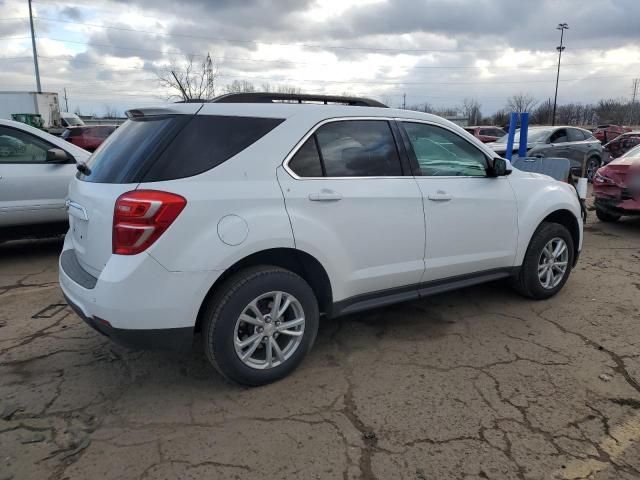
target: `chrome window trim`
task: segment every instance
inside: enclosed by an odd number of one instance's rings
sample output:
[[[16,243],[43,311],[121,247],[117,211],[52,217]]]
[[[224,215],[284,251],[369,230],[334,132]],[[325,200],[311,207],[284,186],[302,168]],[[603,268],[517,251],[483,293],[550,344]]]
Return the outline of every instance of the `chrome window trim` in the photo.
[[[484,176],[417,176],[410,173],[400,176],[358,176],[336,177],[301,177],[291,170],[288,165],[291,160],[306,141],[322,126],[328,123],[353,120],[374,120],[419,123],[426,124],[445,129],[456,135],[468,143],[474,148],[484,155],[488,163],[489,160],[488,155],[480,148],[467,140],[457,132],[448,126],[440,123],[428,120],[398,117],[376,116],[360,116],[356,117],[333,117],[325,119],[315,124],[296,144],[285,158],[282,164],[283,168],[290,176],[296,180],[343,180],[366,179],[419,179],[423,178],[436,179],[457,179],[472,178],[477,179],[490,177]]]
[[[366,179],[413,179],[414,177],[411,173],[399,176],[357,176],[335,177],[331,176],[311,177],[301,177],[291,170],[288,165],[291,160],[306,141],[322,126],[329,123],[344,121],[367,120],[375,120],[391,122],[395,120],[394,118],[385,116],[356,116],[352,117],[334,117],[325,119],[315,124],[302,138],[293,148],[285,158],[282,165],[286,172],[293,178],[297,180],[343,180]],[[402,152],[398,151],[399,160]]]

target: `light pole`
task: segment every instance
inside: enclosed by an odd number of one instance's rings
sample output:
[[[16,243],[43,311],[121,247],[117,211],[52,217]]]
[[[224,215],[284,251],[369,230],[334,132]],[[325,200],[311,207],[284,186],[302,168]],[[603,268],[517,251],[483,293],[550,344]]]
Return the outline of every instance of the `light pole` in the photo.
[[[556,125],[555,124],[556,114],[556,110],[558,87],[561,59],[562,52],[565,48],[563,45],[563,38],[564,30],[569,28],[568,23],[560,23],[557,27],[558,30],[561,30],[561,37],[560,46],[557,47],[558,53],[559,51],[557,74],[555,92],[553,108],[552,121],[552,126]]]
[[[32,45],[35,71],[37,88],[37,92],[40,93],[42,92],[40,80],[37,51],[35,38],[34,29],[31,0],[28,1],[29,13],[30,25]]]

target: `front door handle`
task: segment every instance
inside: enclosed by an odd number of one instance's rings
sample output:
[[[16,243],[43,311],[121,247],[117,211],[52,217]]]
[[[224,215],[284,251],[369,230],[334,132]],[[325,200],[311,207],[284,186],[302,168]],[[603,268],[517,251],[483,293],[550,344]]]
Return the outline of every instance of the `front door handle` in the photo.
[[[436,191],[438,192],[428,194],[428,198],[429,200],[438,202],[449,201],[453,198],[452,197],[451,195],[445,192],[441,191]]]
[[[324,189],[317,193],[313,193],[309,194],[309,200],[314,201],[338,201],[342,199],[342,194],[331,190]]]

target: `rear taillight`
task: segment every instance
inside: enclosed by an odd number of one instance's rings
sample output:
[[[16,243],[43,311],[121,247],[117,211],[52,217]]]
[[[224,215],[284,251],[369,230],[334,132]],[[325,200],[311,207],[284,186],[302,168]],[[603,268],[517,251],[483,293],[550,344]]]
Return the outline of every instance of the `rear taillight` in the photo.
[[[154,243],[167,229],[174,221],[187,204],[186,199],[179,195],[166,192],[151,190],[137,190],[121,194],[115,204],[113,226],[112,248],[113,254],[132,255],[142,252]]]

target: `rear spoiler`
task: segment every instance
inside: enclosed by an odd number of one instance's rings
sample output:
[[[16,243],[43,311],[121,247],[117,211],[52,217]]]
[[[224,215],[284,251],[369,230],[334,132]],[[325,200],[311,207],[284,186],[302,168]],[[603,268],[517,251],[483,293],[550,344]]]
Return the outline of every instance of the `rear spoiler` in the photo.
[[[201,103],[194,103],[190,104],[181,104],[178,108],[172,107],[152,107],[132,109],[126,111],[125,114],[128,119],[155,116],[185,114],[196,114],[202,107]]]

